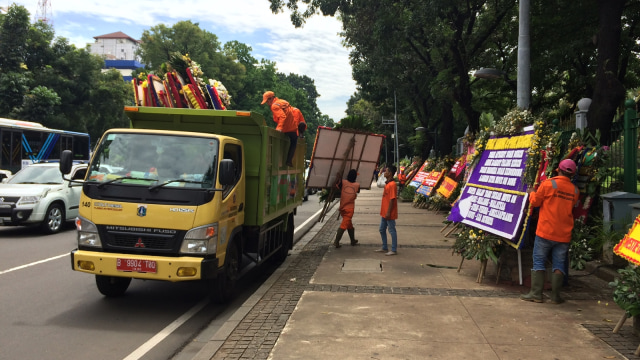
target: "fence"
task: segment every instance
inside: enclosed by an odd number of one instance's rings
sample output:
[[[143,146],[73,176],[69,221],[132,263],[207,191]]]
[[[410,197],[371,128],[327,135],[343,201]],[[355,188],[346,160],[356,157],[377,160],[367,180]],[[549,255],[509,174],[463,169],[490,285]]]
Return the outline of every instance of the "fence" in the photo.
[[[638,193],[638,128],[638,119],[634,100],[629,99],[625,103],[625,113],[612,123],[609,139],[601,139],[601,144],[609,144],[609,157],[605,166],[610,171],[610,175],[606,177],[601,185],[601,194],[608,193],[614,191],[622,191],[630,193]]]

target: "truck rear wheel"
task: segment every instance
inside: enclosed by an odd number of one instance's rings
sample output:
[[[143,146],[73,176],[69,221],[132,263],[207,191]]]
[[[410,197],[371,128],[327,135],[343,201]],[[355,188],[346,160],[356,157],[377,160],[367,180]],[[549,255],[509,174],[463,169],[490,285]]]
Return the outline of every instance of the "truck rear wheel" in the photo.
[[[108,297],[116,297],[121,296],[125,293],[129,286],[132,278],[116,277],[100,275],[96,275],[96,284],[100,293]]]
[[[226,303],[234,297],[235,293],[235,289],[238,277],[240,264],[237,247],[235,242],[232,242],[227,248],[227,252],[225,258],[225,262],[224,271],[218,275],[218,277],[214,280],[212,290],[212,299],[217,303]]]
[[[283,243],[281,247],[278,251],[274,256],[274,260],[279,264],[284,262],[288,255],[290,248],[292,248],[294,233],[294,227],[293,214],[290,214],[287,222],[287,226],[286,230],[283,234]]]

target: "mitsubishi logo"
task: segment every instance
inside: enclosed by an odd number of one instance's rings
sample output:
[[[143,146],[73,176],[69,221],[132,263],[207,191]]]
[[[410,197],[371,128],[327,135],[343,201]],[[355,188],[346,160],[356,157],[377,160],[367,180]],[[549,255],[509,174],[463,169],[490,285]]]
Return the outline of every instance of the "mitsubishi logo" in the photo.
[[[4,197],[0,197],[0,202],[4,202]]]
[[[143,243],[141,238],[138,238],[138,240],[136,244],[133,246],[136,248],[145,248],[145,247],[144,243]]]

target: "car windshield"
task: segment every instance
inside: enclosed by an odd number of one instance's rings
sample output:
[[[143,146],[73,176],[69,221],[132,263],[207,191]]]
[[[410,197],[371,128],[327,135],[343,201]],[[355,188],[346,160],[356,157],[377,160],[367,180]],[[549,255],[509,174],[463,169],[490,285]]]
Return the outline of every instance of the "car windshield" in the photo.
[[[28,166],[19,171],[10,179],[6,182],[12,184],[62,184],[63,180],[62,175],[57,166]]]
[[[122,133],[111,133],[105,137],[99,145],[90,165],[88,183],[105,184],[100,187],[112,184],[129,184],[140,185],[149,187],[163,184],[167,187],[210,188],[214,185],[218,147],[218,139],[199,137],[150,134]]]

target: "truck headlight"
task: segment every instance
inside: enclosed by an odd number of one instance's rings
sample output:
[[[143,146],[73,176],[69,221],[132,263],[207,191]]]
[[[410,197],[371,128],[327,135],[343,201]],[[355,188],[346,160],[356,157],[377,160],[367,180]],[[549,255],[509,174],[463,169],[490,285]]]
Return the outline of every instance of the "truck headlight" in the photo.
[[[218,224],[215,223],[192,229],[187,232],[180,248],[180,253],[185,254],[215,254],[217,249]]]
[[[17,206],[28,205],[32,205],[36,204],[40,201],[41,197],[42,196],[39,195],[35,196],[24,196],[20,197],[20,198],[16,204]]]
[[[78,246],[86,246],[100,248],[102,247],[100,237],[99,237],[96,225],[88,220],[80,217],[77,217],[75,221],[76,227],[77,228]]]

